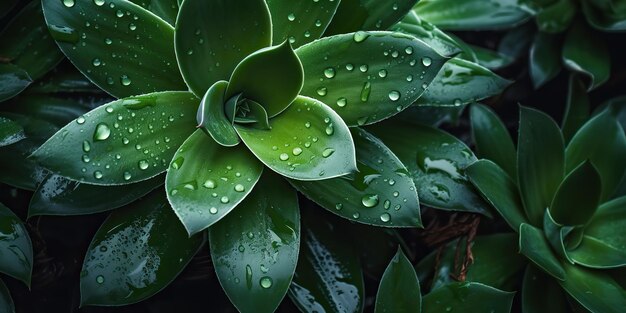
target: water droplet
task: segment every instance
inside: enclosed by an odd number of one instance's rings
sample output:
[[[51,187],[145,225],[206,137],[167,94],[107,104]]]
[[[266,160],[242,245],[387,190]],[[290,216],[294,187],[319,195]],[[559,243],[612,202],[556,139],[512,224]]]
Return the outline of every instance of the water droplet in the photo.
[[[218,211],[219,210],[215,207],[211,207],[209,210],[209,213],[212,214],[216,214]]]
[[[347,99],[344,97],[342,97],[338,99],[337,102],[336,102],[339,107],[345,107],[347,104]]]
[[[325,77],[330,79],[334,77],[335,77],[335,69],[331,67],[324,69],[324,75]]]
[[[96,282],[99,284],[105,283],[104,282],[105,280],[103,276],[102,275],[98,275],[96,278]]]
[[[368,65],[366,64],[364,64],[359,67],[360,71],[364,73],[368,71]]]
[[[118,9],[116,12],[116,16],[120,18],[123,17],[124,14],[123,11]]]
[[[209,179],[205,181],[203,185],[205,188],[212,189],[216,188],[217,185],[216,185],[215,181],[214,181],[210,179]]]
[[[234,190],[238,192],[242,192],[245,191],[245,187],[241,184],[237,184],[234,188]]]
[[[367,194],[362,197],[361,202],[365,207],[370,208],[376,206],[379,202],[379,196],[375,194]]]
[[[384,78],[387,76],[387,71],[385,69],[381,69],[378,74],[379,74],[379,77]]]
[[[354,69],[354,65],[350,63],[349,63],[345,65],[346,69],[346,70],[351,71]]]
[[[133,23],[130,23],[129,26],[128,26],[131,31],[132,31],[136,30],[137,26]]]
[[[456,105],[457,107],[462,105],[462,100],[460,99],[455,99],[453,103],[455,107]]]
[[[409,46],[405,48],[405,52],[408,56],[409,55],[413,54],[413,48],[410,46]]]
[[[105,2],[105,0],[94,0],[94,4],[96,4],[98,6],[102,6]]]
[[[229,203],[230,199],[226,196],[222,196],[220,200],[220,202],[224,204]]]
[[[355,42],[359,43],[364,41],[370,36],[369,33],[362,31],[358,31],[354,33],[353,38]]]
[[[296,18],[294,14],[292,13],[290,14],[289,14],[287,18],[288,18],[289,21],[294,21]]]
[[[325,158],[327,158],[332,155],[335,151],[333,148],[329,148],[325,149],[322,153],[322,156]]]
[[[149,162],[146,160],[140,160],[138,163],[138,167],[142,170],[146,170],[149,166]]]
[[[369,98],[371,91],[371,83],[369,82],[365,82],[361,91],[360,98],[362,102],[366,102],[370,99]]]
[[[182,166],[184,162],[184,156],[183,158],[182,156],[177,158],[172,162],[171,167],[174,169],[180,169]]]
[[[396,101],[400,99],[400,93],[397,91],[393,90],[389,92],[388,96],[390,100],[395,102]]]
[[[262,288],[267,289],[271,287],[273,282],[272,283],[272,279],[269,277],[265,276],[260,279],[260,284]]]
[[[90,159],[88,155],[83,155],[82,157],[82,161],[85,163],[89,163],[90,161]]]
[[[303,151],[300,147],[295,147],[292,151],[293,155],[296,156],[300,155]]]
[[[105,44],[109,45],[112,44],[112,40],[109,38],[105,38]]]
[[[96,141],[102,141],[108,139],[111,133],[111,131],[109,127],[106,123],[99,123],[96,127],[93,136],[93,140]]]
[[[89,152],[91,148],[89,141],[85,140],[84,142],[83,140],[82,148],[84,152]]]
[[[409,82],[413,81],[413,75],[409,74],[406,78],[407,82]]]
[[[386,222],[385,223],[390,221],[390,214],[386,213],[384,213],[380,215],[380,218],[382,222]]]
[[[358,219],[360,216],[361,215],[357,212],[354,212],[356,213],[352,213],[354,214],[352,215],[354,219]]]
[[[250,266],[251,265],[246,265],[246,281],[247,287],[249,290],[252,286],[252,270]]]
[[[80,115],[82,116],[79,116],[76,120],[77,123],[80,124],[84,124],[86,120],[84,117],[85,116]]]
[[[328,124],[325,130],[325,133],[330,136],[331,135],[333,135],[334,131],[334,127],[332,123]]]
[[[75,5],[75,1],[73,0],[64,0],[62,1],[64,5],[65,6],[69,8],[73,7]]]
[[[127,86],[131,84],[131,82],[130,78],[126,75],[122,75],[120,78],[120,81],[123,86]]]
[[[132,177],[131,173],[127,172],[124,172],[123,176],[126,181],[130,180]]]
[[[74,44],[79,41],[79,35],[73,28],[65,26],[49,25],[48,27],[53,38],[58,41],[70,43]]]
[[[285,161],[289,159],[289,155],[285,153],[283,153],[279,155],[279,159],[282,161]]]
[[[343,208],[343,204],[342,203],[338,203],[335,205],[335,209],[337,210],[341,210]]]
[[[96,66],[97,67],[101,65],[101,63],[100,59],[96,58],[92,61],[93,66]]]
[[[95,171],[94,174],[94,178],[99,179],[100,179],[104,176],[103,175],[101,171]]]
[[[383,204],[384,209],[389,209],[390,207],[391,202],[389,200],[385,200]]]
[[[421,60],[423,65],[426,67],[429,67],[432,63],[432,59],[428,57],[423,57]]]

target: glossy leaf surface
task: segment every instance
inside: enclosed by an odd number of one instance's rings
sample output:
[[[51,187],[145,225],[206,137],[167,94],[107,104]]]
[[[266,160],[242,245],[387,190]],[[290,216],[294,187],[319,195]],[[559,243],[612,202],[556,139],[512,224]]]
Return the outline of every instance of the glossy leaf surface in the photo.
[[[231,213],[221,221],[210,228],[211,257],[221,285],[230,299],[240,312],[274,312],[286,294],[296,267],[300,243],[300,216],[297,195],[281,177],[268,171],[253,192]]]
[[[167,22],[171,25],[175,25],[176,20],[179,9],[179,4],[177,0],[152,0],[148,1],[144,0],[129,0],[132,2],[148,10]]]
[[[299,180],[317,180],[338,177],[352,172],[356,170],[355,150],[353,141],[348,128],[337,114],[326,105],[314,99],[299,96],[284,112],[270,121],[271,130],[258,129],[238,124],[234,126],[243,141],[259,160],[274,171],[286,177]]]
[[[589,118],[590,112],[590,100],[585,85],[577,74],[571,74],[569,78],[566,107],[561,128],[562,128],[563,135],[566,143],[568,143],[575,134]]]
[[[587,161],[577,167],[568,174],[559,187],[550,206],[550,212],[556,222],[563,225],[583,225],[587,223],[595,213],[599,203],[602,190],[601,179],[599,174],[594,166],[591,162]]]
[[[196,130],[181,146],[173,157],[166,175],[166,188],[169,201],[178,217],[189,234],[192,235],[205,229],[215,223],[226,215],[235,207],[251,192],[262,173],[263,167],[243,145],[228,149],[218,144],[200,130]]]
[[[492,70],[497,70],[509,66],[514,60],[512,57],[493,50],[488,49],[478,46],[473,46],[472,44],[471,48],[474,52],[476,56],[477,63],[486,68]]]
[[[63,52],[80,71],[99,87],[114,96],[120,98],[159,91],[183,90],[187,89],[181,77],[177,66],[173,44],[174,32],[173,27],[143,8],[125,0],[111,0],[106,2],[98,1],[72,1],[42,0],[43,10],[51,34]]]
[[[84,261],[80,280],[81,300],[82,305],[96,305],[115,306],[131,304],[144,300],[166,287],[182,270],[198,250],[204,241],[204,237],[200,235],[189,238],[185,230],[177,220],[162,191],[154,191],[145,198],[111,214],[95,235],[91,243]]]
[[[529,62],[530,66],[530,75],[535,89],[539,88],[558,75],[562,68],[561,51],[562,40],[556,35],[540,32],[539,31],[534,38],[530,51],[530,58]]]
[[[566,280],[565,272],[560,262],[555,254],[552,250],[549,243],[541,230],[529,224],[524,223],[520,225],[519,232],[519,244],[520,252],[531,260],[535,264],[544,271],[559,280]]]
[[[305,75],[305,82],[301,94],[322,100],[337,112],[349,126],[370,124],[387,118],[396,114],[409,106],[418,99],[437,74],[446,59],[423,42],[405,34],[386,32],[357,32],[350,34],[345,34],[324,38],[298,48],[296,52],[303,64]]]
[[[320,38],[334,17],[338,7],[342,1],[334,0],[303,1],[281,0],[266,0],[268,6],[272,17],[273,43],[278,44],[288,40],[292,45],[295,48]]]
[[[331,212],[352,221],[373,225],[391,227],[421,227],[421,220],[418,196],[413,181],[404,165],[381,141],[364,130],[357,128],[352,128],[352,135],[355,142],[358,172],[349,175],[322,181],[290,181],[294,186],[306,196]]]
[[[511,309],[514,293],[502,291],[489,286],[478,283],[468,282],[452,283],[432,291],[423,297],[423,312],[449,312],[454,311],[508,313]]]
[[[516,159],[516,151],[511,136],[503,122],[493,110],[486,106],[478,103],[472,105],[470,109],[470,115],[472,130],[472,135],[478,156],[492,161],[505,171],[509,176],[515,180],[517,176]]]
[[[528,265],[525,272],[522,285],[522,313],[567,313],[567,304],[565,300],[564,293],[558,284],[555,279],[544,273],[532,265]]]
[[[544,6],[536,13],[535,20],[538,27],[541,32],[554,33],[559,33],[565,31],[570,25],[578,10],[576,3],[568,0],[555,0],[557,1],[552,1],[547,5]]]
[[[31,275],[33,264],[33,250],[30,238],[26,227],[22,221],[8,208],[0,203],[0,273],[4,273],[21,281],[30,287],[31,279]]]
[[[0,102],[5,101],[16,96],[29,86],[32,82],[32,80],[26,71],[14,65],[8,64],[0,64],[0,87]]]
[[[622,312],[624,307],[626,307],[626,291],[611,277],[604,272],[587,269],[583,267],[564,264],[567,280],[559,282],[565,291],[585,308],[592,312],[598,312],[617,313]]]
[[[462,51],[457,42],[447,34],[432,24],[419,18],[414,11],[410,11],[400,22],[390,27],[390,30],[402,32],[413,36],[423,41],[433,48],[438,53],[444,56],[452,56]]]
[[[197,113],[197,117],[198,127],[209,135],[218,143],[223,146],[234,146],[238,144],[240,140],[232,124],[232,120],[228,118],[225,110],[227,99],[224,98],[228,84],[226,81],[218,81],[209,88],[203,97]]]
[[[512,28],[520,24],[529,19],[531,15],[519,6],[516,0],[468,0],[461,2],[454,0],[420,0],[414,8],[414,11],[422,18],[432,23],[445,30],[492,30]]]
[[[165,171],[172,157],[181,143],[194,131],[195,115],[198,99],[188,92],[163,92],[122,99],[99,107],[79,117],[59,131],[34,153],[34,157],[47,168],[62,176],[82,182],[99,185],[114,185],[127,184],[145,180]]]
[[[421,313],[421,298],[420,287],[418,279],[412,264],[404,254],[400,248],[390,262],[381,279],[376,298],[375,309],[376,313],[390,312],[397,313]]]
[[[15,313],[15,311],[14,304],[8,289],[1,279],[0,282],[0,308],[2,312],[11,313]]]
[[[188,86],[196,96],[202,97],[211,85],[220,80],[228,81],[237,64],[252,52],[270,45],[272,41],[271,19],[265,0],[248,0],[244,1],[222,0],[213,1],[197,0],[185,0],[181,6],[176,26],[175,43],[176,55],[181,72]]]
[[[0,116],[0,147],[2,147],[18,142],[26,137],[23,127],[17,123],[8,118]]]
[[[326,35],[332,35],[353,32],[363,30],[384,30],[398,21],[410,10],[417,0],[382,1],[378,0],[342,0],[333,19],[326,32]]]
[[[600,36],[595,35],[591,29],[582,21],[575,21],[566,35],[563,47],[562,56],[563,61],[566,67],[572,71],[578,72],[586,77],[587,90],[593,90],[607,81],[610,75],[611,60],[607,44]]]

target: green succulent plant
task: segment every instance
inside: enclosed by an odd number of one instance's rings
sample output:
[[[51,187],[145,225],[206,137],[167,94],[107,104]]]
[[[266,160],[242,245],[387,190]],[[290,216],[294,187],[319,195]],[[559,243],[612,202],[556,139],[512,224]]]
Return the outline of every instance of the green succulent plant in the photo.
[[[547,115],[534,109],[521,107],[517,153],[508,132],[497,116],[485,106],[475,105],[471,110],[472,127],[476,147],[483,159],[467,167],[466,174],[483,196],[518,234],[519,252],[531,261],[525,272],[522,290],[522,308],[524,312],[568,312],[566,294],[573,300],[573,307],[581,306],[591,312],[621,312],[626,304],[626,291],[620,281],[618,273],[610,270],[625,266],[624,237],[621,230],[626,222],[626,197],[615,192],[626,171],[626,134],[616,117],[618,110],[611,106],[582,125],[566,146],[559,126]],[[548,298],[551,303],[548,307],[545,303]]]

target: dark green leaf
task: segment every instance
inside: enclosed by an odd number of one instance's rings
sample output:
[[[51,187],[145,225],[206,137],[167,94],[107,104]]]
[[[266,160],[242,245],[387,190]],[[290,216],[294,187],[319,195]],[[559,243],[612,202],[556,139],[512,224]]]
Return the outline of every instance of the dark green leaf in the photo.
[[[174,156],[166,176],[166,188],[169,200],[176,214],[189,234],[192,235],[205,229],[220,220],[242,201],[252,190],[260,177],[263,170],[262,164],[255,159],[243,145],[228,149],[216,143],[200,130],[196,130],[180,147]]]
[[[519,232],[519,246],[520,252],[531,260],[535,264],[545,272],[560,280],[566,280],[565,272],[560,262],[554,252],[553,252],[547,239],[541,230],[535,227],[525,223],[520,225]]]
[[[0,2],[0,18],[3,18],[15,8],[17,4],[21,2],[21,0],[7,0]]]
[[[68,93],[84,95],[95,95],[105,97],[104,92],[90,81],[90,80],[77,70],[75,68],[70,62],[65,62],[58,66],[49,74],[45,76],[37,83],[28,89],[29,98],[40,96],[34,94],[44,94],[50,98],[52,94],[59,93]],[[63,100],[68,100],[66,96]]]
[[[19,141],[26,137],[23,127],[17,123],[8,118],[0,116],[0,147],[10,145]]]
[[[554,279],[532,265],[528,265],[524,275],[522,287],[522,313],[568,313],[567,304],[564,293],[561,288]]]
[[[543,232],[547,240],[550,244],[553,250],[559,258],[564,259],[568,261],[573,264],[573,260],[569,257],[566,251],[566,236],[573,231],[574,227],[572,226],[567,226],[556,222],[552,216],[550,210],[546,210],[545,212],[543,224]]]
[[[475,53],[477,59],[477,63],[486,68],[492,70],[497,70],[509,66],[514,60],[512,57],[493,50],[484,48],[479,46],[471,46],[471,48]]]
[[[75,180],[96,185],[120,185],[142,181],[164,172],[179,145],[194,131],[195,115],[198,99],[188,92],[163,92],[122,99],[109,103],[79,117],[59,131],[33,154],[36,160],[59,175]]]
[[[536,29],[533,23],[525,23],[506,32],[501,39],[498,45],[498,51],[502,54],[510,57],[517,61],[521,58],[527,56],[529,50],[536,31]]]
[[[9,313],[15,313],[15,311],[14,304],[8,289],[7,288],[1,279],[0,280],[0,310],[2,310],[2,312]]]
[[[163,192],[159,190],[153,192],[143,199],[115,212],[108,217],[93,238],[84,261],[80,281],[81,305],[94,305],[115,306],[131,304],[141,301],[157,293],[174,280],[198,250],[205,240],[203,235],[189,237],[169,206]]]
[[[421,105],[417,106],[411,106],[399,114],[394,117],[397,120],[408,122],[406,123],[428,125],[434,127],[438,127],[443,124],[458,125],[460,116],[462,115],[467,105],[453,106],[422,105]]]
[[[569,78],[567,99],[565,111],[561,127],[566,144],[570,142],[571,139],[575,134],[589,118],[590,112],[590,100],[586,88],[578,75],[572,73]]]
[[[389,147],[407,168],[415,183],[421,203],[439,209],[472,212],[487,214],[487,205],[476,192],[464,173],[464,168],[476,161],[476,157],[464,143],[455,137],[437,129],[422,125],[413,125],[396,121],[387,121],[368,128]]]
[[[600,174],[602,182],[602,201],[608,199],[614,192],[623,176],[626,169],[626,135],[611,109],[607,109],[583,125],[580,129],[574,136],[567,147],[566,154],[566,166],[567,172],[569,172],[588,159],[592,162]]]
[[[0,102],[5,101],[16,96],[29,86],[32,82],[32,80],[26,71],[14,65],[8,64],[0,64]]]
[[[364,304],[364,279],[358,255],[349,242],[341,239],[346,237],[339,225],[331,224],[322,217],[311,212],[303,211],[303,222],[301,250],[295,274],[289,290],[289,295],[292,301],[304,312],[336,312],[355,313],[362,312]]]
[[[489,160],[479,160],[465,169],[469,179],[482,195],[500,214],[509,225],[517,232],[521,223],[528,223],[516,184],[499,166]]]
[[[394,1],[388,0],[342,0],[331,23],[326,31],[326,36],[353,32],[363,30],[384,30],[399,21],[413,6],[419,0],[398,0]]]
[[[414,8],[418,16],[434,24],[443,29],[450,30],[493,30],[512,28],[524,22],[532,16],[518,4],[516,0],[465,0],[461,2],[454,0],[420,0]]]
[[[453,58],[447,62],[421,97],[415,102],[421,105],[426,104],[448,106],[457,106],[481,100],[501,93],[511,82],[497,75],[476,63],[467,61],[457,58]]]
[[[80,71],[98,86],[112,95],[119,98],[159,91],[182,90],[187,89],[181,77],[177,66],[173,43],[174,37],[174,28],[150,12],[128,1],[120,0],[98,1],[74,1],[42,0],[45,17],[51,34],[65,54]]]
[[[161,18],[167,22],[171,25],[175,25],[176,20],[179,9],[179,4],[177,0],[148,0],[150,1],[142,0],[128,0],[150,11]]]
[[[219,144],[223,146],[234,146],[238,144],[240,140],[232,124],[232,122],[225,112],[227,99],[224,98],[229,83],[225,81],[218,81],[207,90],[201,101],[197,114],[198,127],[209,135]]]
[[[603,272],[587,269],[583,267],[564,264],[565,271],[568,279],[559,282],[566,292],[587,309],[592,312],[613,313],[621,313],[626,306],[626,291],[610,276]]]
[[[337,114],[324,104],[314,99],[300,96],[282,113],[271,120],[271,130],[264,130],[236,124],[236,130],[247,147],[269,168],[286,177],[299,180],[318,180],[332,178],[351,173],[357,169],[354,144],[348,128]]]
[[[266,130],[272,129],[269,123],[269,118],[267,112],[263,106],[255,101],[249,99],[245,99],[243,104],[247,106],[250,110],[248,118],[252,119],[253,123],[255,123],[255,127]]]
[[[578,10],[577,5],[575,2],[568,0],[556,0],[540,9],[536,14],[535,19],[538,27],[541,32],[554,33],[558,33],[567,30]]]
[[[358,172],[348,175],[332,179],[320,181],[290,181],[294,186],[306,196],[328,210],[342,217],[356,222],[378,226],[395,227],[417,227],[421,226],[419,202],[414,182],[408,174],[406,167],[400,161],[381,141],[360,128],[352,128],[352,134],[356,148]]]
[[[561,51],[562,40],[559,36],[542,32],[538,32],[535,36],[530,51],[530,58],[529,62],[530,66],[530,76],[534,87],[536,90],[558,75],[562,68]]]
[[[26,227],[22,221],[7,207],[0,203],[0,273],[6,274],[19,280],[30,286],[31,280],[31,275],[33,264],[33,250],[30,238]]]
[[[28,94],[15,99],[3,106],[3,111],[5,107],[8,112],[16,113],[23,116],[36,117],[41,120],[55,125],[61,127],[65,125],[82,114],[88,112],[92,107],[92,103],[78,99],[72,99],[60,96],[55,96],[51,94],[35,95]]]
[[[398,251],[389,264],[381,279],[376,298],[375,313],[401,313],[406,312],[421,313],[421,298],[420,287],[418,279],[412,264],[399,247]]]
[[[300,92],[304,82],[304,72],[300,61],[288,42],[286,41],[281,44],[256,51],[241,61],[234,70],[226,91],[225,100],[241,93],[243,97],[257,102],[265,108],[270,118],[280,114],[293,102]]]
[[[573,23],[566,36],[562,53],[562,58],[566,67],[572,71],[578,72],[585,76],[586,80],[587,90],[592,90],[606,82],[609,78],[610,74],[611,61],[607,44],[601,36],[597,36],[581,19]]]
[[[283,0],[266,0],[268,6],[272,17],[273,42],[276,44],[289,40],[293,47],[296,48],[307,43],[320,38],[327,28],[333,18],[338,7],[342,1],[332,0],[303,1]]]
[[[423,41],[434,49],[438,53],[444,56],[452,56],[462,51],[457,42],[447,34],[439,29],[434,25],[419,18],[414,11],[410,11],[401,21],[391,27],[389,30],[401,32],[411,35]]]
[[[188,86],[198,97],[202,97],[211,85],[220,80],[229,80],[233,71],[240,61],[253,52],[271,45],[272,39],[272,27],[270,15],[265,0],[247,0],[243,1],[223,0],[185,0],[181,6],[176,26],[175,43],[177,57],[180,70]]]
[[[595,213],[599,203],[602,190],[601,182],[601,178],[597,170],[591,162],[586,161],[569,173],[565,178],[559,187],[550,206],[550,212],[556,222],[563,225],[583,225],[587,223]]]
[[[600,30],[610,32],[621,32],[626,30],[626,22],[623,4],[618,2],[596,1],[582,1],[581,4],[583,11],[588,23],[595,28]]]
[[[499,166],[515,181],[517,180],[516,155],[515,147],[511,137],[505,125],[495,112],[488,107],[484,105],[476,103],[471,106],[470,111],[470,116],[472,128],[472,135],[478,156],[484,158],[491,160]]]
[[[518,179],[523,204],[530,223],[534,225],[541,225],[545,209],[550,205],[554,195],[564,175],[564,146],[562,134],[555,122],[546,114],[537,110],[525,107],[520,107],[520,120],[517,157]]]
[[[305,73],[305,83],[301,94],[320,99],[333,108],[350,126],[370,124],[387,118],[396,114],[409,106],[419,98],[438,72],[446,59],[423,42],[411,36],[398,33],[384,32],[359,32],[324,38],[298,48],[296,52],[302,61]]]
[[[509,313],[513,302],[514,293],[502,291],[492,287],[478,283],[468,282],[462,282],[460,283],[451,283],[435,290],[423,297],[423,312],[429,313],[432,312],[480,312]]]
[[[58,175],[50,174],[38,186],[29,204],[29,216],[46,215],[57,215],[61,216],[78,215],[97,213],[115,209],[135,201],[163,184],[164,176],[157,176],[146,181],[128,185],[120,186],[107,186],[107,187],[91,185],[69,180]],[[111,195],[117,195],[112,198]]]
[[[210,228],[210,237],[211,255],[219,281],[229,298],[240,312],[274,312],[288,291],[296,266],[300,244],[300,217],[296,192],[278,175],[268,172],[263,177],[255,189],[232,213]]]

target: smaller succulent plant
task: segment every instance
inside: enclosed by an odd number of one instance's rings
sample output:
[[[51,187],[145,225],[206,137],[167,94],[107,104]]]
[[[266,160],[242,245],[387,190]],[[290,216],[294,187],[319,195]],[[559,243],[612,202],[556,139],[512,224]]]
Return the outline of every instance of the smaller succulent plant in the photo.
[[[625,242],[622,230],[626,223],[626,196],[614,193],[626,171],[626,134],[617,119],[614,107],[607,108],[582,126],[566,146],[558,125],[547,115],[531,108],[521,107],[517,153],[505,127],[496,115],[484,105],[474,105],[471,110],[474,140],[480,155],[485,158],[469,166],[466,170],[469,179],[484,197],[519,235],[519,251],[533,263],[526,271],[522,295],[524,312],[534,312],[545,305],[547,295],[555,305],[555,312],[565,312],[566,302],[560,287],[581,305],[591,312],[621,312],[626,305],[626,291],[616,280],[618,275],[609,270],[626,266]]]

